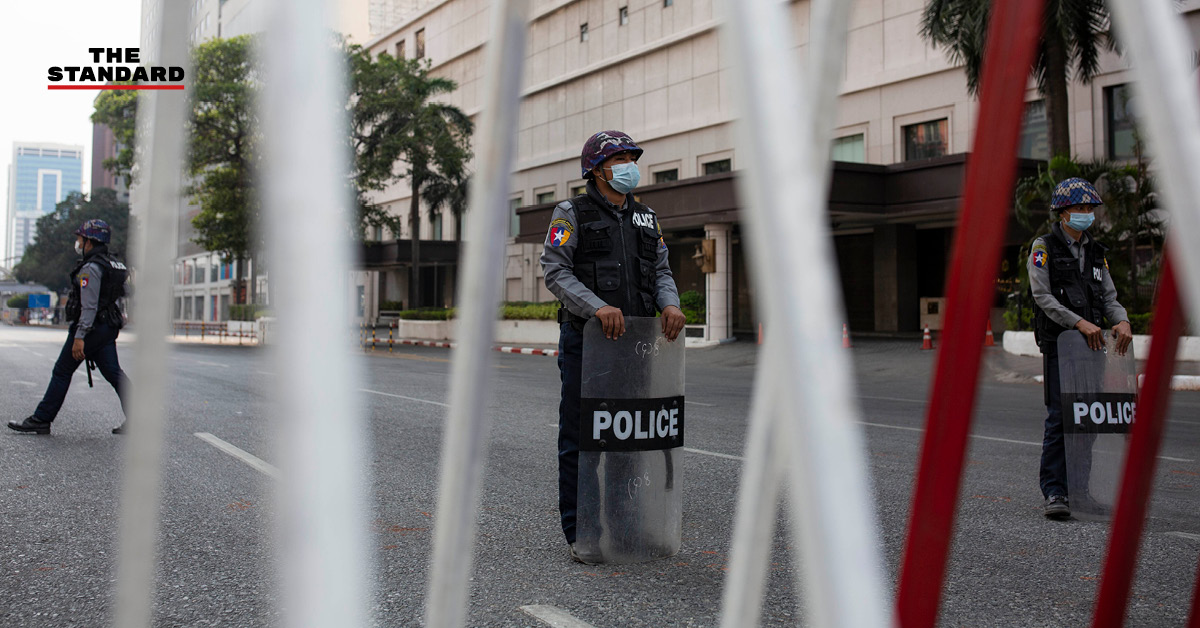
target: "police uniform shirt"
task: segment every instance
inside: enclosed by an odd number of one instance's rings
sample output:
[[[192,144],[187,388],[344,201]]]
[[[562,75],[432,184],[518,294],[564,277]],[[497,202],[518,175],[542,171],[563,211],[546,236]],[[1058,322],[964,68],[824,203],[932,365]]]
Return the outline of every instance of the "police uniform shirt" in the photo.
[[[552,214],[551,223],[540,262],[543,266],[545,285],[573,315],[590,319],[598,310],[608,304],[588,288],[575,276],[573,259],[578,243],[578,222],[572,201],[563,201],[557,205]],[[680,301],[668,260],[668,248],[660,241],[656,266],[654,298],[660,311],[669,306],[679,307]],[[621,216],[628,210],[628,194],[625,202],[619,207],[593,190],[595,183],[589,182],[587,186],[590,198],[601,205],[601,211],[609,211]],[[647,207],[647,211],[653,214],[653,210]]]
[[[99,304],[101,290],[102,272],[98,262],[93,261],[86,264],[80,269],[77,279],[79,283],[81,308],[80,316],[75,335],[75,339],[84,339],[93,327]]]
[[[1053,232],[1036,239],[1027,264],[1033,298],[1036,303],[1053,322],[1072,330],[1082,317],[1060,303],[1051,293],[1048,253],[1049,249],[1045,239],[1056,237]],[[1129,320],[1127,312],[1117,300],[1117,293],[1106,264],[1102,276],[1104,315],[1110,325]],[[1083,254],[1083,247],[1092,238],[1087,232],[1083,232],[1079,240],[1072,240],[1068,234],[1063,232],[1072,255],[1078,260],[1081,273],[1085,271],[1084,265],[1086,261]],[[1037,257],[1040,253],[1043,257],[1039,267]]]

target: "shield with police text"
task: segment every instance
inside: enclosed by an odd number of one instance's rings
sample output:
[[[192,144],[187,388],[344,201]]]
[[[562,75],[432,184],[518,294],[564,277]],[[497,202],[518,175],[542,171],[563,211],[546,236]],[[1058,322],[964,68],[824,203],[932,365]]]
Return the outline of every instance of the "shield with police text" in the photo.
[[[680,550],[682,501],[681,457],[684,440],[684,335],[670,343],[663,334],[660,318],[626,317],[626,331],[617,341],[605,338],[599,319],[590,319],[584,329],[580,425],[576,551],[598,562],[613,564],[641,562],[674,555]]]
[[[1061,390],[1060,395],[1066,463],[1069,504],[1072,514],[1078,518],[1108,520],[1115,502],[1123,468],[1128,436],[1131,431],[1136,407],[1137,377],[1132,347],[1123,355],[1119,355],[1111,332],[1105,332],[1105,347],[1096,351],[1090,349],[1084,336],[1075,329],[1061,333],[1057,341]]]

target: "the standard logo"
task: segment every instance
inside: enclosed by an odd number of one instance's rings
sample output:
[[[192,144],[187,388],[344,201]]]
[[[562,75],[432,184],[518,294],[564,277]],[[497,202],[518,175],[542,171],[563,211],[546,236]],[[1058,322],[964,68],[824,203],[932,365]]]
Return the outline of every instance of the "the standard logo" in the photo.
[[[124,64],[137,64],[141,62],[139,48],[87,48],[93,65],[50,66],[46,75],[50,82],[49,89],[185,89],[180,82],[184,80],[185,72],[181,66],[140,66],[130,67]],[[135,82],[135,85],[110,85],[114,82]],[[71,83],[63,84],[64,79]]]

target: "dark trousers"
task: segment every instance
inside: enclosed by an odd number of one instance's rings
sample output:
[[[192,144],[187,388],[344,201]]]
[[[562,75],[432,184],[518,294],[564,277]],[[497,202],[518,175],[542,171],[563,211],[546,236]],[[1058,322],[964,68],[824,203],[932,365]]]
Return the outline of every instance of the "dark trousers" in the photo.
[[[119,330],[105,324],[97,323],[84,339],[84,350],[86,358],[91,360],[95,363],[104,379],[112,385],[121,401],[123,411],[127,414],[126,395],[128,388],[128,380],[120,366],[115,342],[119,334]],[[34,415],[39,421],[52,422],[60,410],[70,386],[73,375],[82,362],[75,360],[72,354],[72,348],[75,338],[76,325],[72,324],[65,344],[54,366],[50,382],[42,400],[34,411]]]
[[[1045,498],[1056,495],[1067,496],[1068,492],[1061,398],[1058,353],[1056,345],[1048,345],[1043,354],[1045,403],[1048,413],[1045,421],[1043,445],[1040,467],[1040,487]]]
[[[576,542],[576,519],[577,511],[580,409],[583,337],[582,333],[574,328],[570,322],[560,324],[559,354],[557,359],[561,378],[561,397],[559,409],[558,463],[559,473],[559,506],[563,531],[568,543]]]

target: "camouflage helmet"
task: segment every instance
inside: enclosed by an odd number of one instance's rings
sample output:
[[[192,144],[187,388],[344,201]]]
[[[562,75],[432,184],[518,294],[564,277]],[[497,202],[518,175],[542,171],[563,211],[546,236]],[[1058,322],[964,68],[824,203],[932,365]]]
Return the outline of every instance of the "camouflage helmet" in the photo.
[[[109,226],[105,221],[98,219],[92,219],[83,223],[73,234],[105,244],[109,244],[111,237],[111,230]]]
[[[1075,177],[1063,180],[1055,188],[1052,199],[1051,209],[1056,211],[1075,205],[1102,205],[1103,201],[1093,184],[1082,178]]]
[[[623,152],[631,152],[635,161],[639,159],[643,152],[628,135],[620,131],[609,130],[599,132],[590,137],[585,144],[581,154],[581,163],[582,175],[585,179],[592,177],[592,170],[613,155]]]

